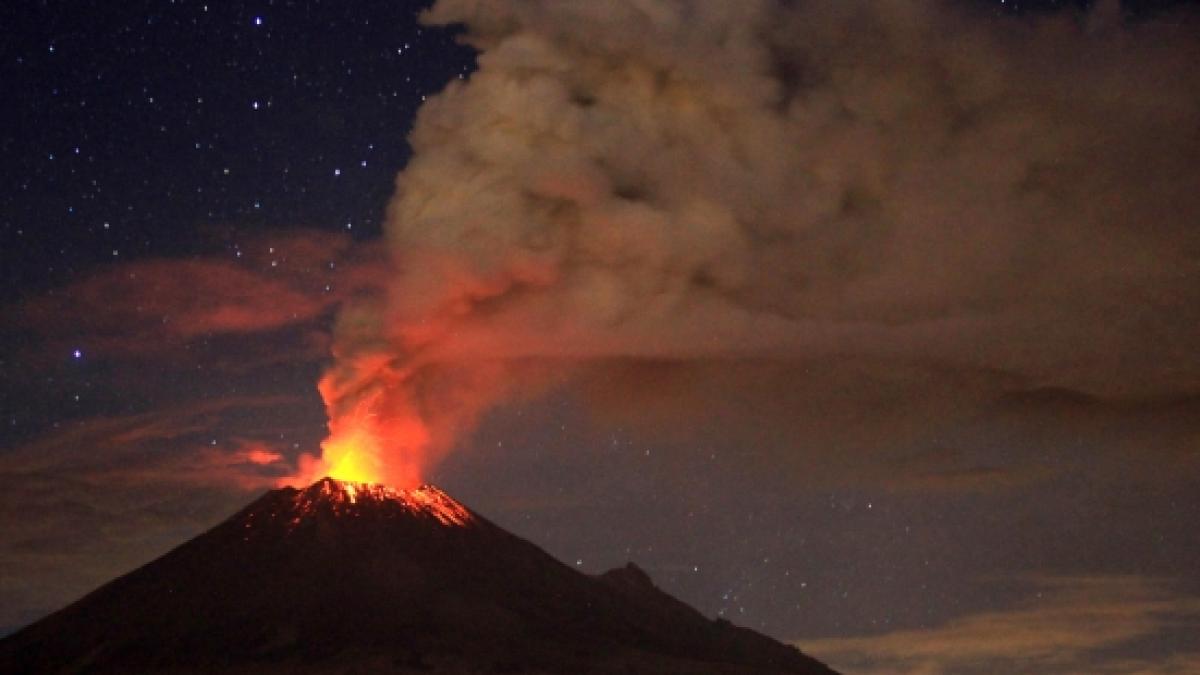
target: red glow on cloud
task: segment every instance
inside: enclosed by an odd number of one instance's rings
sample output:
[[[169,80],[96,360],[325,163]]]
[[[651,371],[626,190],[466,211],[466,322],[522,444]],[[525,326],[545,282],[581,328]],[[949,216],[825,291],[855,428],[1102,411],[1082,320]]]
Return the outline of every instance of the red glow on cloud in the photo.
[[[90,355],[143,359],[160,357],[197,338],[220,336],[247,336],[315,323],[345,299],[378,287],[380,276],[377,246],[354,243],[342,235],[303,230],[277,234],[269,239],[240,236],[236,254],[223,253],[185,259],[161,258],[140,260],[101,270],[67,286],[25,300],[19,308],[20,321],[27,328],[46,337],[41,347],[57,355],[70,347],[52,343],[57,336],[70,335],[70,345],[86,343]],[[305,346],[315,356],[325,351],[324,339]]]
[[[264,446],[260,447],[254,447],[244,451],[244,457],[250,463],[261,466],[273,464],[283,461],[283,456],[279,453],[268,449]]]

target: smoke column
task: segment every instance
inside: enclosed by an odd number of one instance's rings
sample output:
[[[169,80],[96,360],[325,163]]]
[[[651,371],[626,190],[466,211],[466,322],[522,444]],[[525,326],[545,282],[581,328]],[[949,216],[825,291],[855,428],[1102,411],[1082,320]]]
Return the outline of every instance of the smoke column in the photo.
[[[748,359],[787,362],[833,359],[1003,373],[1031,386],[1067,387],[1103,396],[1147,395],[1193,388],[1200,382],[1200,362],[1191,357],[1200,316],[1200,242],[1194,222],[1200,210],[1200,83],[1194,22],[1171,18],[1124,26],[1112,11],[1032,21],[972,12],[961,3],[591,0],[440,1],[424,16],[428,24],[465,23],[467,40],[479,50],[479,69],[423,106],[410,139],[414,152],[389,205],[385,232],[393,263],[386,296],[345,308],[336,325],[334,364],[320,386],[332,421],[324,458],[306,457],[302,474],[349,462],[390,483],[409,484],[469,431],[482,412],[544,376],[610,360],[710,364]]]

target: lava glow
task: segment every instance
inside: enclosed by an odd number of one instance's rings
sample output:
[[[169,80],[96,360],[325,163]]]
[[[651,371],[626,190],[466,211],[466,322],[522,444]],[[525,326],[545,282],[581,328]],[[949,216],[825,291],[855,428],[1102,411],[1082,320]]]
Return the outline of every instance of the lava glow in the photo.
[[[382,481],[379,458],[380,449],[378,438],[366,427],[354,426],[340,433],[331,435],[322,445],[322,460],[327,463],[327,472],[330,477],[340,480],[364,483],[378,483]]]
[[[280,480],[281,485],[304,486],[326,476],[342,481],[364,484],[383,484],[401,489],[414,488],[422,484],[422,474],[430,440],[428,429],[421,419],[408,408],[396,410],[381,409],[383,396],[378,395],[358,402],[349,414],[339,415],[330,404],[326,406],[331,416],[328,438],[322,442],[320,457],[305,454],[300,457],[297,474]],[[329,378],[321,382],[319,389],[328,404],[331,400]]]
[[[293,524],[299,523],[305,515],[310,515],[326,507],[336,515],[356,515],[362,508],[374,505],[389,505],[401,512],[436,519],[441,525],[466,526],[474,519],[469,510],[436,486],[426,484],[409,489],[397,489],[383,485],[326,478],[297,493],[293,501]]]

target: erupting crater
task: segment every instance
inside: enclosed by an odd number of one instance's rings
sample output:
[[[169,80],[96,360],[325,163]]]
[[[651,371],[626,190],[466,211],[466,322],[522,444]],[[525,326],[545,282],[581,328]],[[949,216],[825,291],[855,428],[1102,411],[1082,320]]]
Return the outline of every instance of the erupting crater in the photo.
[[[328,509],[336,515],[359,515],[366,509],[399,509],[412,516],[432,518],[444,525],[467,526],[474,518],[470,511],[438,487],[428,483],[409,489],[398,489],[380,484],[342,480],[325,477],[295,495],[292,502],[298,517],[304,514],[312,514],[321,509]]]
[[[305,523],[314,523],[326,518],[366,520],[404,520],[416,523],[422,522],[437,526],[463,528],[478,524],[478,518],[466,507],[438,487],[431,484],[424,484],[414,488],[402,489],[374,483],[345,480],[325,477],[303,489],[285,488],[277,492],[280,498],[271,501],[259,509],[252,509],[244,515],[243,520],[247,541],[251,534],[269,525],[275,526],[284,525],[287,531],[294,531]]]

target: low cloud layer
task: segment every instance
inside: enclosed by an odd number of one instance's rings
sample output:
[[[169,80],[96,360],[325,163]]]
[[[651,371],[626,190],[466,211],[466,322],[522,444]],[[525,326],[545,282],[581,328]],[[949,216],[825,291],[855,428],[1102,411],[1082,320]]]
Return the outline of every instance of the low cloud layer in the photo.
[[[293,406],[297,399],[285,396],[242,397],[203,400],[136,414],[79,418],[63,422],[24,442],[5,449],[0,478],[22,486],[62,482],[117,486],[174,484],[192,486],[231,487],[249,490],[270,486],[284,468],[283,457],[270,443],[270,428],[244,428],[243,433],[254,433],[255,438],[229,437],[224,431],[230,416],[252,416],[265,410]]]
[[[801,647],[837,668],[864,674],[927,675],[1006,672],[1069,673],[1186,673],[1200,664],[1200,651],[1156,654],[1155,638],[1194,630],[1200,619],[1200,597],[1178,593],[1168,581],[1131,577],[1036,578],[1026,601],[1015,608],[968,615],[934,628],[898,631],[869,637],[804,641]]]

